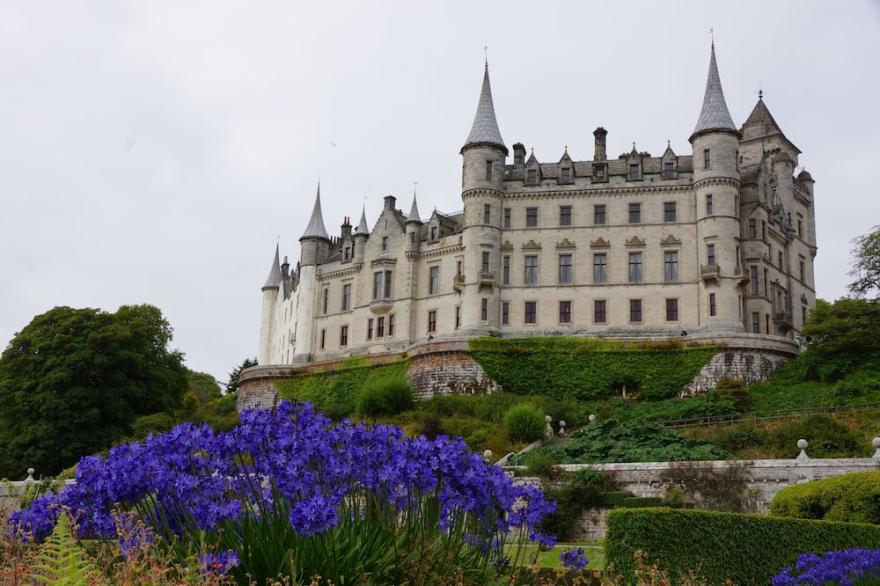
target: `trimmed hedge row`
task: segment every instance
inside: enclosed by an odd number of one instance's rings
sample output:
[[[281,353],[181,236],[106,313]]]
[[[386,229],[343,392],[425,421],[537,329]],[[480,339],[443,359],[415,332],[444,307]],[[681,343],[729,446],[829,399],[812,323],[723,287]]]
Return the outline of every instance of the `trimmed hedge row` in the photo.
[[[515,339],[481,338],[470,341],[471,355],[491,377],[500,383],[506,391],[519,394],[546,394],[558,399],[589,400],[605,399],[614,395],[616,390],[624,385],[632,392],[635,388],[642,399],[655,400],[674,397],[719,350],[709,346],[687,346],[676,340],[664,342],[627,343],[623,341],[568,337],[564,338],[537,338]]]
[[[853,547],[880,548],[880,527],[864,524],[780,518],[708,511],[650,508],[646,509],[615,509],[609,513],[605,547],[608,566],[613,565],[616,573],[629,580],[634,576],[634,553],[641,549],[649,563],[668,573],[673,583],[692,570],[711,585],[724,584],[728,579],[734,584],[766,584],[785,567],[793,565],[798,555],[805,552],[821,553]]]
[[[318,410],[335,419],[345,417],[354,413],[358,396],[363,387],[374,385],[379,381],[398,380],[404,379],[409,366],[409,360],[402,360],[382,365],[369,365],[362,359],[349,359],[335,370],[330,372],[297,375],[289,379],[274,381],[273,384],[281,397],[285,399],[311,402]]]
[[[871,471],[843,475],[794,485],[781,490],[771,502],[770,511],[772,515],[794,518],[880,524],[880,471]]]

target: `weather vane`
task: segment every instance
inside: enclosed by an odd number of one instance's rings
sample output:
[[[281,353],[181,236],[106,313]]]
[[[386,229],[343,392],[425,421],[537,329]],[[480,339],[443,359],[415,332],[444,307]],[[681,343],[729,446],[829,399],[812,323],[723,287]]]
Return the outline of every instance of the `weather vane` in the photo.
[[[486,65],[488,62],[488,46],[486,45],[483,46],[484,52],[484,58]]]

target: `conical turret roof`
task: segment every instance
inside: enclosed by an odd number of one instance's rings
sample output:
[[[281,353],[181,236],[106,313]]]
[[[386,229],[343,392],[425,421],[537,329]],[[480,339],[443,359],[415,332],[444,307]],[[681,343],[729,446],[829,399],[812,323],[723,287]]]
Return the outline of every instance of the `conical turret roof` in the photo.
[[[273,261],[266,281],[262,288],[264,289],[269,288],[278,288],[282,281],[282,276],[279,258],[279,246],[277,243]]]
[[[362,214],[358,225],[356,229],[356,235],[369,235],[369,229],[366,218],[365,213],[365,204],[362,209]]]
[[[491,90],[487,63],[485,64],[482,88],[474,121],[470,132],[463,148],[479,144],[488,144],[498,146],[507,153],[507,149],[501,136],[496,118]]]
[[[324,223],[322,215],[320,195],[320,183],[318,183],[316,199],[310,219],[305,231],[301,237],[301,238],[309,238],[309,237],[329,239]]]
[[[718,70],[714,46],[714,42],[711,47],[711,54],[708,75],[702,108],[691,139],[700,134],[713,131],[722,131],[738,133],[737,129],[731,117],[725,100]]]
[[[417,199],[416,194],[414,191],[412,205],[409,214],[406,219],[407,222],[421,222],[419,211],[417,205]]]

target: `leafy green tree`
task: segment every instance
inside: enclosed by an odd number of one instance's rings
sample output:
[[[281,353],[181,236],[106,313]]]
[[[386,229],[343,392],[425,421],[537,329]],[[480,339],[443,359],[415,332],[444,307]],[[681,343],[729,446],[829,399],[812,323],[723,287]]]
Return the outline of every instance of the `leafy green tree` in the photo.
[[[811,337],[811,345],[807,351],[798,357],[798,362],[804,369],[805,378],[827,381],[835,381],[863,367],[873,367],[880,370],[880,300],[842,298],[832,303],[819,299],[802,333]]]
[[[149,305],[121,306],[114,314],[95,309],[55,308],[37,316],[13,338],[0,357],[0,477],[19,478],[28,467],[34,466],[42,476],[54,474],[74,464],[82,456],[100,451],[130,433],[132,422],[141,415],[171,411],[177,408],[187,387],[187,378],[181,352],[168,348],[173,332],[158,308]]]
[[[236,366],[230,374],[226,387],[226,393],[234,393],[238,390],[241,372],[246,369],[257,365],[256,359],[246,358],[240,365]]]
[[[220,398],[222,394],[220,385],[212,375],[206,373],[187,370],[188,392],[193,394],[204,404],[216,399]]]
[[[852,252],[853,260],[850,275],[857,279],[849,285],[850,292],[857,297],[871,297],[872,291],[875,299],[880,298],[880,225],[874,227],[872,231],[855,239],[855,246]]]

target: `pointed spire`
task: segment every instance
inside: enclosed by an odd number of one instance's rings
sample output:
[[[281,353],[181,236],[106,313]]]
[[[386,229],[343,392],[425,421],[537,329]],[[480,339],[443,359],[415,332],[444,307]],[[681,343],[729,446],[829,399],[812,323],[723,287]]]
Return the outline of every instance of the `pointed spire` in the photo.
[[[409,214],[406,219],[406,222],[421,222],[421,221],[417,204],[416,190],[414,188],[413,196],[413,200],[411,208]]]
[[[369,230],[365,214],[365,203],[362,209],[362,214],[358,225],[356,229],[356,235],[369,235]]]
[[[530,155],[527,161],[526,162],[527,165],[533,163],[538,163],[537,159],[534,154],[534,150],[532,147],[530,150]]]
[[[691,139],[700,134],[712,131],[717,131],[738,133],[737,129],[732,120],[725,100],[718,70],[713,41],[711,48],[711,54],[708,75],[702,108]]]
[[[463,148],[474,145],[487,144],[500,147],[507,153],[507,149],[500,134],[495,114],[488,70],[488,62],[484,68],[484,75],[482,88],[474,121],[469,135]]]
[[[274,258],[266,281],[262,288],[262,289],[271,288],[278,288],[282,281],[282,276],[279,259],[279,246],[276,242],[276,248]]]
[[[311,237],[329,239],[324,223],[322,215],[320,193],[320,181],[317,187],[317,193],[315,202],[309,222],[305,231],[301,237],[301,239]]]
[[[782,132],[780,128],[764,102],[763,101],[762,96],[760,96],[758,101],[754,108],[743,125],[744,128],[749,125],[754,124],[766,125],[771,133],[774,132]]]

